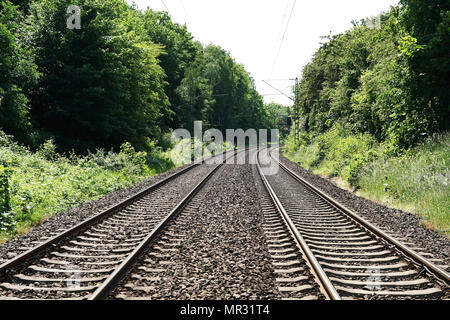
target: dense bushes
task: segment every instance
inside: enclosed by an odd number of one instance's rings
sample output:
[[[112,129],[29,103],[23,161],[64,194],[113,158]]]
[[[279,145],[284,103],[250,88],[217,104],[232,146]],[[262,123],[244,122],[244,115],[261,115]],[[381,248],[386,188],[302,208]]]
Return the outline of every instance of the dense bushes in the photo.
[[[428,227],[442,232],[450,236],[450,157],[450,135],[449,133],[428,138],[425,142],[416,147],[411,149],[405,154],[398,157],[386,158],[381,158],[366,165],[358,175],[358,182],[364,195],[372,199],[415,212],[425,219]]]
[[[355,135],[351,134],[339,125],[336,125],[324,134],[317,137],[310,138],[304,135],[302,138],[303,144],[299,147],[293,141],[293,137],[290,136],[286,145],[286,152],[294,161],[298,162],[307,167],[319,169],[321,173],[330,176],[338,176],[342,177],[352,185],[357,187],[359,174],[363,167],[375,159],[382,155],[382,148],[371,135],[366,133]]]
[[[10,195],[9,188],[9,181],[11,174],[10,170],[5,163],[0,163],[0,233],[14,231],[14,227],[13,220],[11,213]]]
[[[400,14],[400,21],[414,42],[412,49],[408,55],[408,63],[411,73],[409,85],[411,89],[411,97],[410,102],[419,105],[426,106],[433,115],[435,120],[434,127],[442,130],[450,127],[449,115],[450,111],[450,93],[448,89],[450,86],[450,58],[449,54],[450,40],[450,2],[445,0],[432,0],[428,1],[414,0],[400,0],[403,5],[403,9]]]

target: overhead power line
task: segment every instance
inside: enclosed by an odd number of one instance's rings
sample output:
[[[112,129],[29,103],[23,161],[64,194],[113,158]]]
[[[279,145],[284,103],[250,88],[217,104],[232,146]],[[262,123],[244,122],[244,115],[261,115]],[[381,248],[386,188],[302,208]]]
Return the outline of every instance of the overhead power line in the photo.
[[[266,81],[264,80],[262,80],[263,82],[278,92],[282,95],[286,97],[295,102],[295,99],[288,95],[283,92],[272,85]]]
[[[292,6],[288,21],[287,23],[279,46],[271,72],[270,77],[272,77],[274,71],[280,54],[282,46],[286,36],[290,23],[292,17],[296,4],[296,0],[294,0],[293,6]]]
[[[290,7],[290,1],[292,0],[287,0],[286,3],[285,9],[283,15],[281,22],[282,22],[281,25],[279,33],[277,36],[277,39],[279,39],[282,37],[287,20]]]
[[[170,10],[168,8],[164,1],[165,0],[161,0],[162,3],[166,9],[169,15],[170,17],[171,15]]]
[[[289,78],[284,79],[267,79],[264,81],[294,81],[297,79],[293,78]]]
[[[182,0],[180,0],[180,2],[186,17],[186,24],[190,24],[189,23],[191,20],[184,4],[184,1]]]

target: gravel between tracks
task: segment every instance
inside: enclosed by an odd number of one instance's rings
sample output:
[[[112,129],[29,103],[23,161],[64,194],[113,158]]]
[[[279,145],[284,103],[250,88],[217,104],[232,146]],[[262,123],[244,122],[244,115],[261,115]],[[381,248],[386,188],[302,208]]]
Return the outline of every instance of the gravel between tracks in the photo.
[[[433,258],[443,260],[438,265],[442,264],[450,267],[450,240],[434,231],[428,229],[422,226],[420,217],[400,210],[390,208],[361,197],[340,188],[333,182],[316,175],[286,158],[280,154],[280,161],[303,178],[355,212],[387,233],[395,237],[400,236],[407,240],[401,240],[411,246],[421,249],[416,251],[432,254]]]
[[[144,296],[154,299],[275,299],[280,297],[275,284],[275,278],[262,227],[264,220],[253,178],[251,165],[223,165],[193,200],[199,208],[193,210],[189,208],[174,221],[171,233],[182,236],[184,240],[176,251],[171,253],[170,260],[163,273],[158,275],[163,281]],[[124,294],[130,298],[130,292],[126,289],[118,289],[115,294]],[[136,283],[128,276],[123,283]],[[135,269],[134,273],[139,273],[139,269]]]
[[[121,190],[109,194],[99,199],[88,202],[55,215],[50,218],[42,224],[26,234],[20,236],[0,246],[0,262],[8,259],[22,252],[19,248],[33,246],[33,241],[39,241],[41,237],[48,236],[52,232],[60,232],[70,228],[92,216],[96,215],[106,208],[118,203],[135,194],[162,180],[168,176],[184,169],[187,165],[150,178],[137,184]]]

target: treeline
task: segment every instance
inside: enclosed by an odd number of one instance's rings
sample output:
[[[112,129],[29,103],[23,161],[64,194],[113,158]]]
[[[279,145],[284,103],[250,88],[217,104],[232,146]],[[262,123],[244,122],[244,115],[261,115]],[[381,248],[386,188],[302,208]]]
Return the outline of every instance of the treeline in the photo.
[[[48,139],[55,139],[60,151],[73,150],[81,153],[98,148],[118,148],[124,141],[128,141],[141,151],[157,144],[164,146],[167,142],[167,134],[174,128],[192,128],[194,120],[204,120],[204,128],[213,127],[223,130],[227,128],[272,128],[279,123],[273,116],[273,106],[265,106],[255,87],[253,80],[241,65],[235,62],[228,52],[219,47],[211,45],[204,47],[194,39],[184,26],[174,23],[166,13],[149,10],[143,12],[121,0],[42,0],[36,1],[0,0],[0,128],[31,146],[38,146]],[[67,24],[67,9],[71,4],[81,7],[81,29],[68,29]],[[285,112],[278,106],[278,113]]]
[[[402,0],[398,6],[391,8],[390,12],[382,14],[376,19],[368,19],[354,23],[354,28],[347,32],[329,38],[315,54],[313,60],[304,68],[298,92],[302,129],[301,140],[306,143],[337,126],[355,134],[368,133],[379,143],[383,143],[388,152],[399,153],[414,145],[433,133],[449,130],[450,74],[450,3],[445,0],[424,1],[420,0]],[[381,24],[377,25],[377,19]]]

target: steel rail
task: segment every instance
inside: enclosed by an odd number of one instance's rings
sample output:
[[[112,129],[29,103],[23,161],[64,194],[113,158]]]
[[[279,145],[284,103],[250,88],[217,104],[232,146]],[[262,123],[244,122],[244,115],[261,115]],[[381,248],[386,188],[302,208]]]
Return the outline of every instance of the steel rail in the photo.
[[[235,156],[239,153],[248,150],[246,149],[242,151],[235,151],[232,156],[225,159],[222,164],[217,165],[207,176],[203,178],[187,196],[182,200],[179,203],[152,231],[127,257],[102,284],[87,300],[105,300],[108,296],[115,288],[115,287],[123,278],[141,257],[157,238],[169,223],[182,211],[192,198],[193,198],[228,159]]]
[[[256,156],[257,158],[256,164],[264,185],[278,211],[282,217],[286,224],[289,230],[292,234],[305,255],[309,263],[314,270],[317,276],[329,299],[334,300],[341,300],[341,298],[331,281],[328,277],[324,271],[306,242],[303,237],[295,226],[275,192],[267,179],[264,174],[261,168],[259,160],[259,151]]]
[[[49,239],[25,252],[7,261],[0,265],[0,280],[4,279],[7,274],[8,270],[14,269],[19,267],[30,259],[34,258],[43,253],[56,244],[67,238],[71,237],[85,230],[108,217],[123,208],[129,205],[149,193],[158,189],[169,182],[182,175],[190,171],[202,163],[214,158],[226,155],[229,151],[225,151],[220,155],[216,155],[194,161],[191,165],[171,175],[141,191],[125,199],[117,204],[111,206],[97,214]]]
[[[319,189],[304,179],[280,162],[278,162],[281,168],[292,177],[330,204],[366,228],[398,249],[407,256],[427,269],[432,274],[442,280],[448,285],[450,285],[450,274],[438,267],[434,263],[420,255],[396,239],[390,236],[374,225],[362,218],[357,214],[340,203],[336,200]]]

